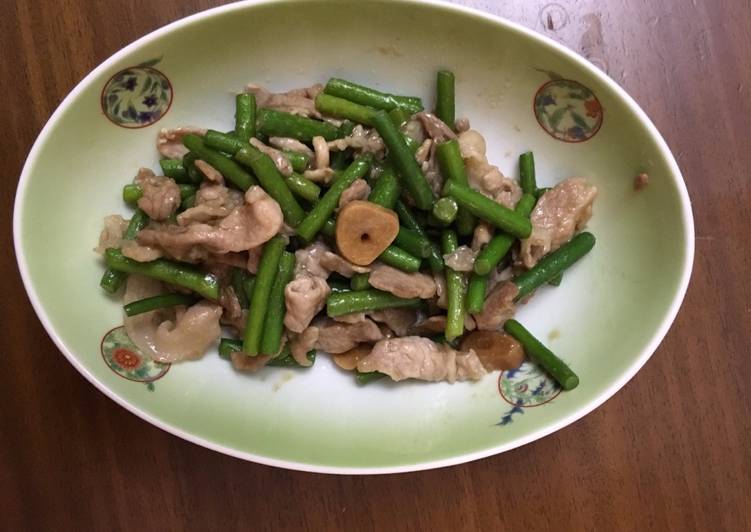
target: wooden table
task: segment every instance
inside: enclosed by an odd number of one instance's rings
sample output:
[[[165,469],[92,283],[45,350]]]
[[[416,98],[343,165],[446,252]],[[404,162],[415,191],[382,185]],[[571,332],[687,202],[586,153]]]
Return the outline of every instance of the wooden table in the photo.
[[[464,0],[460,2],[516,20],[561,42],[592,60],[626,88],[650,115],[674,151],[688,184],[696,219],[696,258],[692,282],[678,319],[652,360],[621,392],[589,416],[547,438],[496,457],[436,471],[379,477],[340,477],[284,471],[237,460],[178,439],[142,421],[99,393],[70,366],[49,340],[26,299],[12,254],[11,215],[17,177],[36,135],[65,94],[96,65],[130,41],[166,23],[219,3],[211,0],[117,1],[73,0],[5,0],[0,24],[0,113],[2,124],[0,211],[2,220],[0,269],[4,280],[0,287],[0,351],[4,376],[0,393],[0,530],[182,530],[276,529],[599,530],[751,530],[751,244],[751,176],[751,6],[748,0],[664,0],[658,3],[635,0]]]

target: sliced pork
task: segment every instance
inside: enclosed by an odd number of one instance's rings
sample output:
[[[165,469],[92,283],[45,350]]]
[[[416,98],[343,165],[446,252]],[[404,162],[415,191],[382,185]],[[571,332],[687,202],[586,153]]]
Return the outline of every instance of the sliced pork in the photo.
[[[185,226],[167,225],[144,229],[138,233],[138,242],[147,245],[156,245],[168,252],[171,256],[182,260],[193,255],[194,248],[199,247],[206,251],[219,254],[234,251],[242,251],[257,247],[275,236],[281,228],[283,219],[280,207],[261,187],[253,186],[245,194],[246,204],[236,208],[227,216],[219,220],[217,224],[197,223]]]
[[[479,380],[486,372],[473,350],[466,353],[456,351],[445,344],[439,344],[426,338],[410,337],[388,339],[377,342],[370,354],[358,362],[357,369],[361,372],[377,371],[385,374],[397,381],[412,379],[431,381],[447,381],[452,383],[458,380]]]
[[[583,228],[592,215],[592,206],[597,194],[597,188],[580,177],[572,177],[565,180],[546,192],[541,196],[531,214],[532,232],[529,238],[522,240],[521,245],[520,257],[525,267],[531,268],[545,255],[557,249],[572,238],[574,234]]]
[[[189,127],[164,128],[159,131],[157,138],[157,149],[162,156],[169,159],[181,159],[190,151],[182,144],[182,138],[189,134],[201,136],[206,135],[207,129],[187,126]]]
[[[436,295],[436,284],[433,278],[429,275],[417,272],[413,273],[408,273],[384,264],[376,263],[372,268],[369,277],[369,282],[372,287],[389,292],[399,297],[407,299],[412,298],[430,299]]]
[[[173,179],[163,176],[156,176],[151,170],[141,167],[134,181],[137,185],[141,186],[143,193],[142,197],[138,201],[138,207],[142,209],[152,220],[159,221],[165,220],[171,216],[179,206],[181,201],[180,190],[177,184]]]

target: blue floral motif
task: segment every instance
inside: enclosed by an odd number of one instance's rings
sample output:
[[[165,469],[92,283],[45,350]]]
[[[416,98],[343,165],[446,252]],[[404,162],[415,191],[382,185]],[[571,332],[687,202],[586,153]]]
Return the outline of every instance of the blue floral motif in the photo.
[[[525,414],[521,406],[521,400],[518,400],[516,404],[507,412],[503,415],[499,423],[495,424],[499,426],[504,426],[510,424],[513,420],[513,414]]]
[[[154,116],[154,113],[148,112],[139,112],[137,115],[137,120],[141,123],[147,123],[151,121]]]
[[[539,396],[544,390],[546,388],[547,382],[543,380],[541,380],[537,387],[532,391],[532,395],[535,396]]]
[[[521,366],[519,368],[515,368],[510,370],[506,370],[504,373],[506,377],[506,378],[510,379],[514,377],[519,370],[520,370]]]
[[[513,407],[505,413],[497,425],[504,426],[512,422],[515,414],[524,414],[524,408],[540,406],[552,400],[560,393],[561,389],[557,383],[535,364],[527,361],[518,368],[502,372],[498,382],[499,391],[503,399]]]
[[[102,92],[101,105],[106,117],[115,124],[127,128],[138,128],[150,125],[159,120],[168,110],[171,104],[173,95],[171,84],[164,74],[152,67],[160,61],[155,59],[142,64],[125,69],[115,74],[107,83]]]
[[[126,90],[131,92],[134,90],[138,83],[138,81],[136,77],[128,77],[123,84],[123,86]]]
[[[541,104],[544,106],[552,105],[556,105],[556,101],[554,97],[553,96],[549,94],[545,94],[541,99]]]
[[[574,126],[574,127],[568,129],[567,134],[570,137],[576,139],[584,139],[586,135],[585,131],[582,127],[578,126]]]

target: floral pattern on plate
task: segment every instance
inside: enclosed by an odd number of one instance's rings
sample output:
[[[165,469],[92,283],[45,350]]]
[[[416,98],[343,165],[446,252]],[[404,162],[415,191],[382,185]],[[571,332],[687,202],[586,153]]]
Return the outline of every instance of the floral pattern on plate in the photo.
[[[506,425],[512,422],[514,414],[524,414],[524,408],[540,406],[553,400],[561,391],[560,386],[535,364],[530,362],[525,362],[517,369],[503,371],[499,377],[498,388],[501,397],[513,407],[504,413],[498,425]]]
[[[101,341],[101,353],[104,360],[113,371],[122,377],[131,381],[142,382],[150,384],[154,381],[164,376],[170,368],[170,364],[156,362],[144,355],[128,336],[124,327],[120,326],[109,331]]]
[[[593,137],[601,128],[603,120],[603,109],[598,99],[591,90],[577,81],[555,78],[542,85],[534,96],[534,113],[539,124],[548,134],[561,141],[574,143],[586,141]]]
[[[130,67],[118,72],[110,78],[103,88],[101,95],[101,107],[106,117],[116,125],[126,128],[140,128],[148,126],[156,122],[164,116],[170,108],[173,97],[173,90],[169,79],[160,71],[153,67],[161,60],[155,59],[136,66]]]

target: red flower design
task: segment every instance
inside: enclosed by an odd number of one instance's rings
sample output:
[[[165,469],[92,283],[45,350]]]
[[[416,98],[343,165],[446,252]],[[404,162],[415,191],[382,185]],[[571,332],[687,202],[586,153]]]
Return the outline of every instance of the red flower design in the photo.
[[[584,104],[586,111],[588,117],[596,118],[602,113],[602,108],[600,102],[595,98],[585,101]]]
[[[129,349],[123,348],[116,348],[113,352],[112,357],[113,361],[118,364],[122,368],[128,370],[135,370],[142,364],[142,360],[140,356]]]

